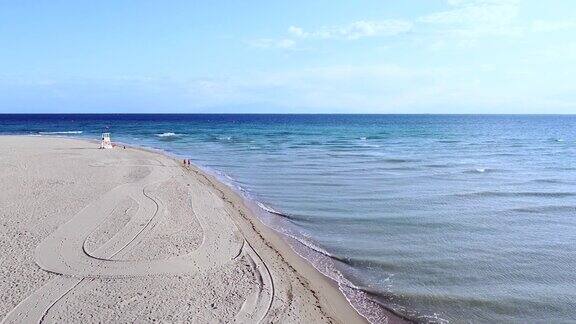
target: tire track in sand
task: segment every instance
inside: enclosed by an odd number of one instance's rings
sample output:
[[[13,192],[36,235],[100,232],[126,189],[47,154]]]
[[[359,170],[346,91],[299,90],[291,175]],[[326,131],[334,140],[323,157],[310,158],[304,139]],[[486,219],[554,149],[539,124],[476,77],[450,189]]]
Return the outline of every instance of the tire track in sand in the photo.
[[[168,171],[160,161],[161,165],[141,164],[150,169],[150,173],[145,177],[135,182],[121,185],[111,190],[92,202],[38,245],[35,252],[36,263],[44,270],[61,275],[34,292],[7,314],[1,323],[41,322],[53,306],[87,278],[116,278],[140,276],[188,274],[209,271],[229,262],[241,253],[245,254],[255,263],[255,270],[260,273],[261,280],[259,289],[247,298],[235,319],[239,322],[258,322],[264,319],[270,307],[274,293],[271,275],[262,260],[249,245],[245,248],[243,236],[228,215],[222,200],[205,186],[193,186],[188,189],[190,202],[195,215],[203,231],[203,237],[200,246],[191,253],[162,259],[135,261],[115,260],[111,259],[144,239],[146,229],[155,226],[156,216],[163,208],[163,202],[147,193],[147,189],[170,179],[172,170]],[[91,233],[109,218],[118,204],[128,197],[133,199],[138,207],[137,212],[123,228],[90,255],[84,248],[85,243]]]

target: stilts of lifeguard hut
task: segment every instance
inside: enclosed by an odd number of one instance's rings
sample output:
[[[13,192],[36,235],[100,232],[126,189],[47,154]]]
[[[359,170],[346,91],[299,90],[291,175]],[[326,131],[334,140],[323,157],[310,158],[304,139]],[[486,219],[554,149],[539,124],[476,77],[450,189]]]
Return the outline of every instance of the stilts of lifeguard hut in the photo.
[[[101,142],[100,149],[109,149],[113,148],[113,146],[110,137],[110,133],[102,133],[102,138]]]

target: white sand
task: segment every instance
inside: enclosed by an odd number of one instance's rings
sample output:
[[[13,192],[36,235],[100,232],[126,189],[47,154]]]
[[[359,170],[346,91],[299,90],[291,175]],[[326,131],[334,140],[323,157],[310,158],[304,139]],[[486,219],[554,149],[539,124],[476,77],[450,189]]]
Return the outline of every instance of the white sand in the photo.
[[[360,322],[364,321],[328,281],[292,252],[283,241],[254,218],[237,195],[211,177],[194,168],[186,168],[164,155],[131,148],[124,149],[98,150],[98,144],[80,140],[38,137],[2,136],[0,141],[0,317],[4,323],[55,322],[138,322],[158,321],[179,322],[292,322],[311,323],[334,322]]]

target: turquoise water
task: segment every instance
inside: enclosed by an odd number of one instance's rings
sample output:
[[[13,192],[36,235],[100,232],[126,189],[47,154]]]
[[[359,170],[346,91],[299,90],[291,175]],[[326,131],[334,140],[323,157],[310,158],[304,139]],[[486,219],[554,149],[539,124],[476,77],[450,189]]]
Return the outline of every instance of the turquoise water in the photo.
[[[216,174],[261,207],[260,216],[270,226],[287,235],[296,251],[310,260],[318,269],[341,283],[341,288],[356,308],[375,322],[382,321],[381,306],[420,322],[576,322],[576,280],[573,275],[576,264],[576,116],[471,116],[395,115],[0,115],[0,134],[39,134],[98,138],[103,129],[110,129],[113,140],[162,149],[179,156],[191,158],[195,163]]]

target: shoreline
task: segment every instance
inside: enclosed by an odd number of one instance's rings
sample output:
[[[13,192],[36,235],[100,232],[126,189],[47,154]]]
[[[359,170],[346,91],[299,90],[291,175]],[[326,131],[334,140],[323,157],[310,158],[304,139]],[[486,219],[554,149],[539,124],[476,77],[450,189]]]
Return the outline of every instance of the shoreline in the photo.
[[[371,322],[354,304],[339,287],[339,283],[315,267],[313,263],[298,253],[288,240],[312,250],[316,253],[322,253],[313,249],[297,239],[280,232],[268,225],[256,214],[258,209],[275,214],[280,212],[274,211],[269,211],[257,201],[244,196],[237,188],[233,188],[231,184],[227,184],[225,180],[218,178],[225,174],[218,174],[216,170],[205,170],[191,161],[189,166],[184,166],[181,159],[187,157],[174,154],[159,148],[145,147],[122,142],[116,142],[122,145],[134,149],[165,156],[182,165],[182,167],[203,177],[209,182],[211,186],[222,194],[222,198],[241,214],[242,218],[237,225],[246,230],[265,242],[266,247],[270,248],[281,257],[283,261],[309,282],[315,289],[308,287],[317,297],[324,298],[327,303],[335,307],[330,307],[338,320],[345,323],[379,323],[378,319]],[[378,307],[378,316],[385,316],[386,323],[412,323],[412,320],[396,313],[375,301],[368,299],[371,307]],[[246,221],[249,224],[241,224]],[[61,136],[65,138],[71,137]]]
[[[279,233],[268,227],[253,213],[247,205],[245,199],[228,186],[220,181],[213,175],[207,173],[196,165],[184,166],[166,151],[144,148],[132,145],[126,145],[126,150],[118,148],[112,150],[96,151],[94,147],[98,143],[89,139],[51,136],[30,136],[6,135],[0,137],[4,145],[9,144],[9,150],[15,151],[20,155],[32,154],[41,158],[43,163],[37,165],[44,168],[44,164],[51,163],[62,164],[62,162],[72,163],[71,158],[63,161],[63,154],[75,157],[86,154],[82,151],[87,151],[92,156],[113,156],[115,160],[129,162],[128,156],[144,157],[150,154],[154,155],[158,161],[170,160],[172,165],[169,170],[164,166],[164,172],[181,172],[177,169],[183,170],[189,179],[195,186],[208,187],[210,191],[214,191],[220,200],[224,202],[226,213],[243,238],[248,245],[241,250],[242,255],[252,256],[252,268],[264,270],[270,275],[271,291],[267,286],[265,277],[258,280],[265,286],[261,293],[275,295],[275,289],[285,294],[287,288],[288,298],[292,300],[288,305],[293,304],[290,308],[284,309],[285,315],[274,314],[275,319],[279,316],[288,316],[289,321],[306,322],[314,318],[321,321],[345,323],[364,323],[368,321],[358,313],[339,290],[336,284],[316,270],[308,261],[296,254],[288,244],[281,238]],[[5,290],[4,294],[8,294],[8,300],[16,298],[13,302],[0,306],[0,311],[7,311],[11,308],[16,307],[3,315],[2,323],[18,322],[23,317],[29,319],[42,315],[33,309],[48,308],[43,312],[42,319],[46,318],[56,302],[50,302],[43,291],[49,288],[70,286],[69,290],[65,290],[61,293],[50,291],[47,295],[61,294],[58,300],[69,298],[71,291],[77,287],[89,286],[100,276],[92,271],[99,268],[88,267],[85,275],[77,275],[72,272],[70,279],[66,279],[58,274],[66,274],[66,268],[59,268],[57,255],[50,243],[41,242],[36,248],[36,259],[33,263],[39,264],[41,269],[22,268],[24,264],[14,264],[16,271],[33,271],[44,278],[36,282],[31,282],[32,287],[36,286],[37,291],[32,290],[21,297],[22,291],[15,296],[10,291]],[[58,149],[57,155],[50,157],[42,157],[42,148],[50,150],[51,146],[65,146],[65,148],[52,148],[52,154]],[[268,309],[274,304],[286,304],[285,299],[278,297],[271,297]],[[49,238],[44,237],[53,230],[50,230],[38,238],[26,243],[37,245],[43,236],[45,241],[56,234],[50,234]],[[56,232],[74,222],[79,215],[76,215],[59,227]],[[98,160],[87,166],[106,166],[107,160]],[[29,276],[25,275],[19,279],[21,283],[27,283]],[[109,277],[109,270],[104,269],[97,272]],[[164,266],[162,271],[170,273],[175,270]],[[121,279],[125,277],[123,268],[118,270]],[[61,170],[67,175],[74,174],[73,170]],[[54,281],[68,280],[55,284],[58,286],[50,287]],[[78,276],[80,278],[91,278],[87,284],[84,279],[72,279]],[[21,148],[22,146],[39,147],[40,149]],[[66,179],[55,180],[64,184],[68,183]],[[154,253],[154,247],[149,247],[147,252]],[[141,267],[134,268],[135,273],[142,271]],[[86,212],[86,207],[79,209],[81,213]],[[84,253],[92,254],[100,251],[92,252],[84,250]],[[16,161],[20,161],[23,157],[17,156]],[[76,314],[65,314],[69,316],[80,316]],[[160,283],[167,279],[158,278]],[[50,252],[40,252],[43,248]],[[19,164],[12,162],[11,167]],[[24,159],[25,164],[31,159]],[[306,298],[313,298],[307,303]],[[206,197],[195,197],[202,200]],[[73,235],[78,234],[75,228]],[[168,162],[160,162],[163,166]],[[174,303],[180,299],[170,301]],[[144,192],[145,197],[150,195]],[[98,163],[104,163],[101,165],[94,165]],[[127,254],[123,251],[120,255]],[[265,316],[270,316],[267,311]],[[76,183],[72,180],[71,185]],[[216,226],[213,230],[218,231]],[[41,305],[49,302],[46,306]],[[214,207],[206,206],[210,209]],[[189,266],[187,262],[184,266]],[[29,247],[27,251],[31,252]],[[72,150],[80,150],[76,152]],[[82,231],[81,227],[78,231]]]
[[[257,254],[260,249],[268,248],[281,257],[286,264],[307,281],[307,286],[326,308],[331,317],[342,323],[369,323],[366,319],[357,312],[336,286],[334,282],[315,269],[312,264],[296,253],[280,235],[261,221],[246,204],[245,199],[215,176],[210,174],[191,162],[190,166],[183,167],[203,178],[215,189],[221,193],[221,198],[233,208],[237,210],[239,215],[231,215],[243,234]],[[134,149],[147,151],[147,149],[135,146],[130,147]],[[156,153],[172,158],[162,151]],[[182,162],[175,159],[176,162]]]

